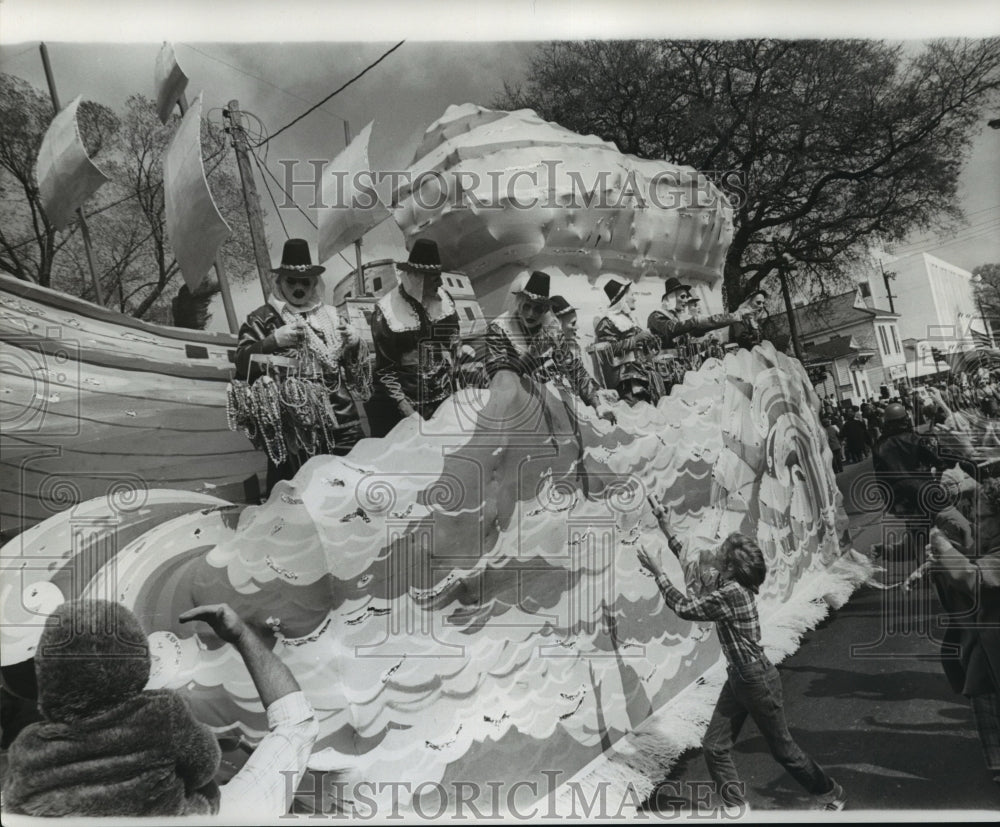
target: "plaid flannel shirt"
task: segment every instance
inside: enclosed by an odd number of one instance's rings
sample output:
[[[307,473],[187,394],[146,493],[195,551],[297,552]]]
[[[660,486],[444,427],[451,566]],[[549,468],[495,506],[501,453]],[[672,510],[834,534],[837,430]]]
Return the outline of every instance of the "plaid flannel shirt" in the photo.
[[[688,597],[681,593],[665,576],[661,575],[655,581],[667,605],[682,619],[715,621],[721,645],[728,663],[742,665],[758,660],[764,653],[760,645],[761,633],[760,624],[754,594],[734,580],[728,581],[719,588],[698,597]]]

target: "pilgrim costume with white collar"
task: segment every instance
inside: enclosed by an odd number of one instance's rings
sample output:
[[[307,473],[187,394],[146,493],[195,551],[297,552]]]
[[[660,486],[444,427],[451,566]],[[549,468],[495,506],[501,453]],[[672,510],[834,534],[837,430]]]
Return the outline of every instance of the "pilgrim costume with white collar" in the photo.
[[[597,403],[598,383],[590,376],[571,343],[566,341],[559,323],[555,318],[544,321],[535,333],[528,333],[516,312],[507,310],[488,325],[485,338],[486,350],[486,372],[490,379],[500,370],[505,369],[543,384],[555,380],[580,397],[587,405],[594,407]],[[549,276],[541,271],[534,271],[520,292],[533,301],[549,301]]]
[[[632,284],[611,279],[605,284],[604,289],[610,303],[609,312],[595,324],[595,342],[607,346],[599,352],[603,354],[603,365],[607,387],[618,391],[619,397],[631,404],[643,400],[655,403],[663,391],[661,382],[644,354],[652,337],[635,321],[628,306],[623,300]]]
[[[283,348],[278,346],[274,334],[276,330],[295,321],[302,321],[309,329],[304,346],[316,352],[336,426],[330,429],[336,443],[334,454],[345,456],[363,435],[358,410],[349,388],[369,357],[367,348],[359,338],[345,344],[339,330],[336,311],[323,303],[319,294],[319,276],[326,268],[311,264],[307,241],[300,239],[289,239],[285,244],[281,265],[273,270],[279,280],[285,276],[315,278],[309,303],[295,308],[275,292],[270,295],[266,303],[249,314],[239,331],[235,358],[236,376],[253,384],[263,373],[258,363],[251,363],[251,355],[262,354],[297,357],[298,346]],[[280,480],[291,479],[308,457],[289,452],[287,459],[278,466],[269,457],[266,493]]]
[[[459,318],[453,299],[442,287],[423,303],[417,297],[422,295],[422,279],[442,273],[437,244],[424,238],[415,243],[408,260],[396,264],[397,286],[378,301],[372,315],[371,328],[375,354],[374,387],[369,412],[373,436],[385,436],[412,408],[425,419],[430,418],[440,405],[454,390],[452,376],[454,361],[453,351],[459,335]]]
[[[743,320],[739,314],[727,313],[704,316],[694,315],[685,310],[675,308],[671,310],[659,309],[652,311],[647,320],[647,328],[660,339],[662,348],[670,349],[686,343],[686,339],[680,338],[691,336],[697,337],[717,329],[739,323]],[[676,292],[690,288],[671,276],[666,282],[663,297],[666,298]]]

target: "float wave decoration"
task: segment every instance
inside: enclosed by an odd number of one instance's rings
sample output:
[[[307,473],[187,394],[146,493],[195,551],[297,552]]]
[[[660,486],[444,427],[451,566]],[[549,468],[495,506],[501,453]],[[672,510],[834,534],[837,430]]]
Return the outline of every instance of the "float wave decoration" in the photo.
[[[865,573],[839,546],[846,521],[817,414],[818,402],[801,365],[766,345],[706,361],[655,406],[616,404],[614,427],[555,385],[541,387],[501,371],[488,389],[464,389],[445,402],[431,420],[405,419],[383,440],[362,440],[346,458],[314,457],[261,506],[241,507],[202,494],[154,489],[140,496],[66,502],[66,509],[8,543],[0,599],[3,664],[30,659],[45,616],[65,597],[108,596],[133,608],[150,634],[155,663],[152,686],[176,688],[228,743],[251,746],[263,736],[266,719],[239,656],[205,630],[177,624],[177,615],[194,605],[227,601],[273,643],[318,712],[321,733],[310,766],[376,785],[466,782],[520,786],[516,804],[574,776],[651,786],[683,748],[693,745],[710,711],[720,652],[712,626],[680,620],[668,610],[635,558],[640,546],[657,553],[675,581],[711,562],[723,536],[738,529],[758,537],[770,568],[760,599],[765,638],[775,656],[793,651],[802,633],[846,597]],[[396,217],[407,239],[436,238],[449,265],[473,279],[480,301],[497,305],[519,272],[547,266],[582,294],[603,295],[593,281],[606,273],[656,285],[667,275],[682,275],[705,290],[709,310],[721,306],[718,285],[732,229],[731,210],[707,179],[692,169],[625,156],[599,138],[575,135],[526,111],[504,113],[467,105],[451,108],[429,128],[412,166],[430,186],[488,180],[490,170],[539,170],[539,177],[517,176],[516,202],[485,206],[492,192],[464,192],[443,200],[400,192]],[[684,548],[681,562],[671,556],[645,503],[648,491],[661,496]],[[587,203],[569,173],[576,171],[608,196],[612,208]],[[662,203],[646,209],[625,192],[656,183]]]
[[[488,390],[461,390],[428,421],[404,420],[383,440],[363,440],[347,458],[316,457],[260,506],[241,508],[187,492],[151,491],[139,509],[115,510],[106,499],[86,502],[20,535],[6,551],[22,564],[21,583],[7,573],[3,601],[3,663],[29,658],[43,617],[63,596],[113,596],[133,608],[150,633],[155,663],[152,685],[178,689],[216,730],[254,744],[266,724],[251,681],[232,648],[176,622],[177,614],[198,603],[227,601],[272,641],[319,713],[321,733],[311,764],[315,770],[337,769],[371,782],[535,781],[544,791],[548,771],[569,779],[656,713],[661,716],[720,659],[711,625],[682,621],[663,606],[652,580],[639,569],[635,548],[661,550],[663,565],[675,580],[684,577],[644,503],[653,490],[668,504],[688,565],[710,562],[721,537],[737,528],[759,536],[770,569],[760,600],[765,621],[804,602],[814,616],[817,593],[849,594],[860,573],[843,562],[838,540],[846,521],[815,412],[815,396],[799,364],[766,345],[709,361],[655,407],[617,405],[618,425],[611,426],[553,386],[540,387],[502,371]],[[69,548],[58,546],[75,520],[92,531]],[[648,785],[663,766],[627,759]],[[816,616],[791,621],[787,652]]]
[[[394,194],[395,217],[409,249],[418,237],[437,241],[445,269],[466,274],[475,285],[477,298],[487,313],[498,313],[515,274],[526,269],[543,269],[583,276],[593,282],[603,274],[659,280],[675,275],[693,284],[714,284],[719,281],[733,233],[732,209],[724,193],[705,175],[691,167],[621,153],[615,145],[592,135],[584,136],[542,119],[533,110],[497,111],[469,103],[451,106],[427,129],[410,166],[406,183]],[[709,312],[721,311],[720,293],[705,294]]]

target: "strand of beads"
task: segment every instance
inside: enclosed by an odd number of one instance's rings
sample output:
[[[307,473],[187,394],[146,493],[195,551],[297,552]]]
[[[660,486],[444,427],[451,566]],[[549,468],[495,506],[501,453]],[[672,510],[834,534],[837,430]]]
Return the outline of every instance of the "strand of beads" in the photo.
[[[308,404],[309,383],[298,376],[290,375],[284,381],[281,388],[282,398],[282,402],[285,407],[296,410],[304,408]]]
[[[332,431],[339,425],[328,396],[325,392],[315,393],[312,399],[316,417],[320,427],[322,438],[325,444],[324,453],[331,453],[336,445],[336,440]]]
[[[241,413],[238,409],[239,404],[239,400],[236,389],[233,382],[227,383],[226,396],[226,409],[227,425],[230,431],[235,431],[239,429],[239,418]]]
[[[341,351],[341,337],[333,322],[328,308],[322,307],[308,317],[304,326],[306,344],[321,364],[325,372],[339,375]]]
[[[368,401],[371,397],[374,385],[373,378],[373,361],[370,356],[370,352],[367,343],[363,340],[359,340],[356,357],[352,362],[349,368],[350,388],[364,401]]]
[[[251,389],[245,381],[235,380],[227,385],[227,424],[232,431],[242,431],[255,447],[260,448],[264,447],[260,439],[260,430],[257,423]]]
[[[287,457],[287,449],[285,443],[282,424],[279,389],[276,382],[270,376],[266,375],[259,378],[251,387],[255,415],[268,455],[276,465],[282,464]]]

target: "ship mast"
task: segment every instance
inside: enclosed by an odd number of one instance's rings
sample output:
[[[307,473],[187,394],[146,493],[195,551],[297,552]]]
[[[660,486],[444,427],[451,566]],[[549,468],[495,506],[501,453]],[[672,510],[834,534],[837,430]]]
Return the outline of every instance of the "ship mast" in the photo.
[[[77,209],[77,214],[83,242],[90,272],[92,286],[95,294],[95,302],[103,307],[104,303],[103,292],[97,275],[88,225],[82,207]],[[40,43],[39,48],[53,106],[54,114],[58,115],[62,108],[56,87],[46,44]]]
[[[362,243],[359,238],[354,242],[356,261],[355,295],[359,297],[365,295],[365,283],[362,259]],[[345,146],[350,146],[352,139],[351,127],[349,121],[344,120]]]
[[[231,333],[237,333],[239,325],[235,312],[231,291],[225,268],[223,255],[220,249],[215,258],[214,265],[228,326]],[[182,118],[188,110],[187,94],[182,92],[176,102]]]
[[[244,202],[248,217],[249,227],[260,282],[265,301],[270,293],[270,277],[271,267],[259,198],[250,165],[248,144],[245,131],[240,121],[239,101],[235,99],[228,102],[228,108],[223,111],[223,115],[231,124],[226,130],[231,133],[241,179]]]

